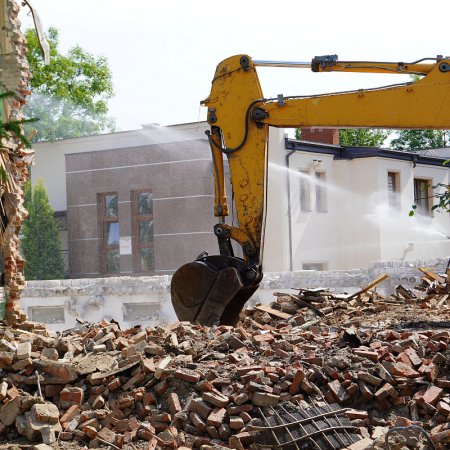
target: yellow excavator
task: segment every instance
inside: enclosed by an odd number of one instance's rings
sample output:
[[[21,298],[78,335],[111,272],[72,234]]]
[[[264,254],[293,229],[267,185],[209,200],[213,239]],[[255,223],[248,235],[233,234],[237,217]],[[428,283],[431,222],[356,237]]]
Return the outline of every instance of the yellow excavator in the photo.
[[[171,285],[172,302],[179,320],[206,325],[221,324],[236,325],[243,306],[256,290],[262,278],[262,262],[264,235],[265,199],[267,172],[267,150],[269,126],[286,127],[425,129],[450,129],[450,57],[426,58],[410,63],[351,61],[339,61],[336,55],[314,57],[311,63],[252,60],[248,55],[236,55],[222,61],[216,68],[209,97],[201,103],[208,108],[207,119],[212,129],[207,132],[211,147],[214,172],[215,194],[214,214],[220,219],[213,229],[218,241],[220,255],[200,255],[197,260],[184,265],[174,273]],[[256,66],[296,67],[310,68],[315,72],[347,72],[413,74],[419,76],[417,81],[376,88],[318,95],[264,98],[256,70]],[[228,159],[237,216],[238,227],[224,223],[229,211],[226,197],[223,158],[224,153]],[[232,240],[242,249],[242,258],[234,255]]]

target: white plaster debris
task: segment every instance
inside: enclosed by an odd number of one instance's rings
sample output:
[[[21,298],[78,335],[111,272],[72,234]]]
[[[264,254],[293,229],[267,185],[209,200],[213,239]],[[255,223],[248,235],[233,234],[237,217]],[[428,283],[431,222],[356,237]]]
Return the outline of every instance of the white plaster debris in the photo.
[[[21,297],[21,304],[30,320],[47,318],[49,328],[58,331],[77,326],[77,320],[95,322],[105,319],[114,319],[123,327],[129,327],[139,324],[145,326],[173,322],[176,318],[170,301],[170,275],[148,277],[130,277],[29,281]],[[339,293],[353,293],[385,272],[390,278],[376,288],[382,294],[391,294],[400,283],[406,288],[411,288],[419,282],[421,274],[417,267],[426,266],[436,273],[441,273],[445,271],[447,260],[438,259],[430,261],[400,262],[376,262],[366,269],[342,271],[305,271],[265,274],[260,287],[249,302],[249,306],[256,303],[270,303],[273,299],[273,292],[280,291],[291,292],[292,288],[312,288],[323,287]]]

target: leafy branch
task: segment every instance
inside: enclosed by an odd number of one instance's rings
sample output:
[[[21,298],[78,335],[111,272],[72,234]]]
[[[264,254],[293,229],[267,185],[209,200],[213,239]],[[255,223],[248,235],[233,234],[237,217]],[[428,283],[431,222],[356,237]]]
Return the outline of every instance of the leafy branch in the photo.
[[[19,140],[26,148],[31,147],[31,144],[27,138],[23,133],[22,126],[27,123],[36,122],[38,119],[33,118],[3,122],[0,116],[0,149],[6,148],[4,144],[4,140],[15,139]],[[0,94],[0,101],[11,97],[15,97],[14,92],[5,92]]]
[[[436,211],[450,212],[450,185],[443,183],[438,183],[434,185],[427,186],[433,190],[433,195],[426,198],[437,199],[437,203],[432,206],[431,210],[433,211],[438,210]],[[414,216],[417,209],[417,204],[413,204],[409,213],[409,216]],[[443,162],[443,166],[450,164],[450,159]]]

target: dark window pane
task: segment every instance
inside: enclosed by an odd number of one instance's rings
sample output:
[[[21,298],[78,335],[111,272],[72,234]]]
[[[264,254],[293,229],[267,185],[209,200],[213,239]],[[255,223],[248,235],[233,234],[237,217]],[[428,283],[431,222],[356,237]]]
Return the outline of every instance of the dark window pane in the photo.
[[[64,307],[31,307],[31,320],[42,323],[49,324],[65,324]]]
[[[111,222],[106,224],[107,228],[106,233],[106,244],[109,245],[118,245],[119,243],[119,223],[117,222]]]
[[[153,271],[154,269],[154,250],[151,248],[141,248],[140,250],[139,248],[139,253],[140,267],[142,271]]]
[[[414,179],[414,202],[417,206],[417,212],[424,215],[430,215],[429,187],[431,184],[431,180],[419,179]]]
[[[153,221],[140,221],[139,224],[139,242],[143,242],[145,243],[149,242],[153,242]]]
[[[148,192],[142,192],[138,193],[138,213],[139,215],[143,215],[152,214],[153,212],[153,202],[152,204],[153,198],[152,193]]]
[[[118,215],[118,196],[114,194],[112,195],[105,195],[105,217],[117,217]]]
[[[109,273],[119,273],[120,271],[120,256],[119,249],[114,249],[112,250],[107,250],[106,259],[106,271]]]

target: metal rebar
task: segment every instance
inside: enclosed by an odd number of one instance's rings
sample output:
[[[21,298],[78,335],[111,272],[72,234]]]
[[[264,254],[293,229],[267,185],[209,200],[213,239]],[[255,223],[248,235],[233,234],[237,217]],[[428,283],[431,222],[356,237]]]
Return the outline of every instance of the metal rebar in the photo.
[[[315,419],[321,418],[325,416],[328,416],[333,415],[339,413],[348,411],[349,408],[343,408],[335,411],[330,411],[322,414],[309,417],[299,420],[295,417],[296,421],[294,422],[289,423],[289,425],[295,425],[299,424],[300,425],[303,423],[311,421]],[[282,425],[277,425],[270,427],[273,428],[281,428],[285,426],[284,424]],[[251,428],[258,429],[265,429],[266,427],[251,426],[253,427]]]
[[[277,437],[275,432],[273,430],[271,426],[270,428],[270,424],[264,414],[263,414],[261,409],[259,407],[259,412],[262,417],[268,426],[268,430],[269,428],[271,432],[274,439],[278,445],[276,446],[278,447],[282,447]]]
[[[316,445],[320,450],[320,447],[316,442],[312,440],[313,436],[315,436],[322,433],[339,430],[348,429],[352,429],[356,431],[360,429],[359,428],[354,426],[347,426],[342,425],[338,426],[335,426],[319,430],[308,434],[304,436],[301,436],[293,441],[288,441],[282,444],[275,445],[271,444],[271,448],[284,448],[285,446],[294,444],[294,443],[308,439],[311,439]],[[278,439],[277,442],[279,442]]]

